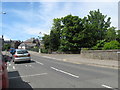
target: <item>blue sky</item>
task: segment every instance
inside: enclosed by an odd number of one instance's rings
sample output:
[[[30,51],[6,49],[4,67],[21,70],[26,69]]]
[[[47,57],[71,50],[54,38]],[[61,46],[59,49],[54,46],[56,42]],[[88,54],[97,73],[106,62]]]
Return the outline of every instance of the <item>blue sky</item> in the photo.
[[[88,15],[90,10],[95,10],[100,9],[100,13],[101,12],[108,17],[111,17],[111,26],[118,27],[118,2],[2,2],[2,11],[6,12],[6,14],[1,14],[2,22],[1,20],[0,27],[2,28],[1,35],[3,34],[5,39],[20,40],[24,40],[28,39],[32,37],[36,37],[41,34],[38,33],[41,32],[44,34],[44,33],[49,34],[50,30],[52,26],[52,20],[55,18],[60,18],[70,14],[83,18],[83,17]],[[43,36],[42,34],[41,36]]]

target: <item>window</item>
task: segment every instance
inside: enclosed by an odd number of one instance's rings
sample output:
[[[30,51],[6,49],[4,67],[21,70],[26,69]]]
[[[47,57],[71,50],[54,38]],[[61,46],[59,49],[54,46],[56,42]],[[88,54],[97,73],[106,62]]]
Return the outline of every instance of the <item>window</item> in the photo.
[[[17,54],[21,54],[28,53],[28,51],[24,50],[20,50],[22,51],[17,51]]]

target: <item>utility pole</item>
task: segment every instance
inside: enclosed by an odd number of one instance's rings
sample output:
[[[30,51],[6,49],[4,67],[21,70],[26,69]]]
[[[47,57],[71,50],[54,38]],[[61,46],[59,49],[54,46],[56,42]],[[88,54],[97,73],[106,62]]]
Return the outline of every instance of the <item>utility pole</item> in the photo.
[[[38,35],[40,45],[39,46],[39,53],[41,53],[41,45],[42,35],[41,37],[42,34],[43,33],[39,32],[39,37]]]

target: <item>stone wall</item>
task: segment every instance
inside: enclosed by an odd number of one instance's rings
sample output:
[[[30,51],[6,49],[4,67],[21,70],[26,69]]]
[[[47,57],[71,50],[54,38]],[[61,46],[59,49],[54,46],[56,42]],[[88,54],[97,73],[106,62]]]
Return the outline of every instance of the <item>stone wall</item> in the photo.
[[[94,59],[107,60],[120,60],[120,50],[81,50],[81,56],[84,57]]]

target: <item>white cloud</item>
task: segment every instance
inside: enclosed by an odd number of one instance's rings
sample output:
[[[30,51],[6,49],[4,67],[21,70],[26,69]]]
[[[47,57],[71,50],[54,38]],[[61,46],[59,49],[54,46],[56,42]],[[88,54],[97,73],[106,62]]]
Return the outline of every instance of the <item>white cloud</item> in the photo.
[[[30,27],[24,27],[24,33],[26,33],[32,35],[39,35],[39,34],[41,31],[43,35],[44,33],[47,34],[50,32],[45,32],[48,30],[41,29],[37,27],[38,28]]]
[[[82,18],[88,15],[90,10],[97,10],[99,8],[101,12],[105,15],[112,17],[112,25],[116,27],[117,27],[117,15],[119,14],[116,14],[117,10],[117,6],[115,6],[118,3],[109,5],[110,3],[78,3],[71,3],[73,2],[66,3],[62,3],[60,7],[60,3],[56,2],[52,3],[53,2],[40,2],[39,5],[38,10],[32,10],[33,6],[34,8],[34,3],[31,2],[30,5],[30,9],[26,11],[27,10],[21,10],[13,9],[9,11],[13,13],[17,16],[16,17],[22,18],[20,19],[24,21],[25,22],[21,22],[17,21],[13,23],[15,24],[10,25],[6,25],[6,30],[12,31],[14,31],[10,33],[12,34],[7,33],[6,32],[7,36],[12,37],[14,36],[22,38],[31,37],[32,35],[37,36],[39,35],[39,31],[40,32],[44,33],[49,34],[53,21],[51,21],[55,18],[60,18],[65,16],[69,14],[80,16]],[[16,32],[19,35],[15,35]],[[114,6],[114,8],[111,8],[112,5],[112,7]]]
[[[10,40],[10,37],[4,35],[4,40]]]

